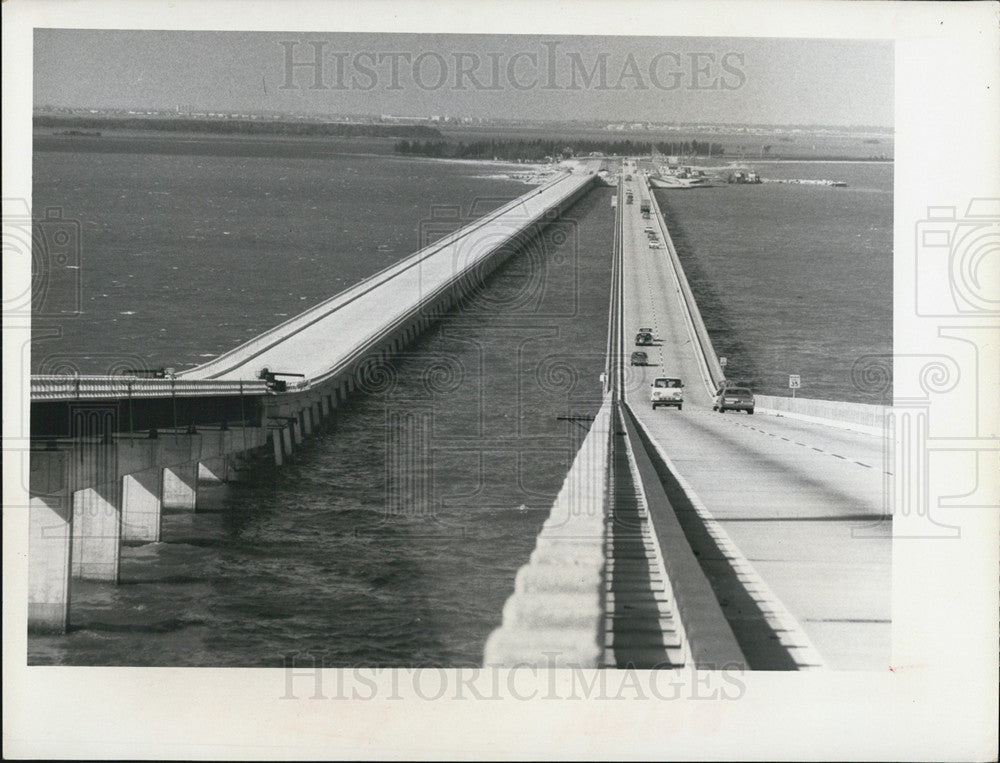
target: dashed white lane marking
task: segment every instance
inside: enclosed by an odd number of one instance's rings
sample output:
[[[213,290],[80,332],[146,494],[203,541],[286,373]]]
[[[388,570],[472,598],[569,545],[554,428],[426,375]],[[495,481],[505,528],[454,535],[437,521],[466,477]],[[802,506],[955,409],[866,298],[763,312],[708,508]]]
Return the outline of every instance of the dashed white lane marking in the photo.
[[[741,423],[733,420],[732,424],[772,437],[778,437],[782,440],[803,447],[807,447],[816,452],[826,454],[841,460],[848,461],[847,457],[827,450],[798,441],[763,430],[755,426]],[[875,466],[857,460],[851,460],[851,462],[862,467],[871,469]],[[885,470],[884,473],[890,476],[894,475],[891,471]]]

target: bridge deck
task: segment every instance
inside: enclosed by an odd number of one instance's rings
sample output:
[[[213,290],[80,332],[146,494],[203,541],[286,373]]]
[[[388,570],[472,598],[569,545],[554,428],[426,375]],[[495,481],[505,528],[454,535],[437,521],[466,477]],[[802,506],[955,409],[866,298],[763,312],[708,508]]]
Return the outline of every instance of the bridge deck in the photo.
[[[713,412],[710,382],[679,298],[679,286],[665,248],[650,249],[644,227],[653,227],[662,243],[669,236],[654,212],[649,221],[641,218],[638,204],[624,205],[624,324],[627,351],[645,349],[651,365],[628,367],[625,398],[663,456],[670,460],[702,506],[733,543],[737,557],[746,557],[765,585],[757,587],[764,599],[772,595],[805,631],[797,636],[807,647],[810,640],[827,666],[850,669],[881,669],[890,663],[891,525],[886,487],[891,461],[881,438],[773,416]],[[686,384],[684,409],[650,409],[649,385],[656,376],[680,376]],[[724,585],[725,567],[739,566],[739,561],[720,559],[709,565],[709,577]],[[631,347],[638,327],[652,327],[656,343],[654,347]],[[752,649],[741,643],[753,666]],[[730,609],[730,623],[741,616]]]
[[[255,379],[262,368],[303,374],[307,380],[320,381],[337,372],[399,323],[409,320],[465,274],[471,274],[493,252],[513,238],[531,230],[534,224],[595,180],[592,174],[562,173],[552,180],[394,265],[215,359],[179,375],[183,378],[216,379]]]

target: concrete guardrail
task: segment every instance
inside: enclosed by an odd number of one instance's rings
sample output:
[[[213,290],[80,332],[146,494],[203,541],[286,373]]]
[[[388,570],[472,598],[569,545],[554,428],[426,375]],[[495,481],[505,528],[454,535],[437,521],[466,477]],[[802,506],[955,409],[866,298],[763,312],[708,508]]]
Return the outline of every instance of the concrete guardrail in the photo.
[[[491,634],[484,648],[485,666],[599,667],[603,661],[605,543],[610,461],[611,397],[607,396],[577,454],[538,538],[529,562],[517,572],[514,592],[504,605],[502,625]]]
[[[713,394],[721,381],[725,379],[725,374],[722,368],[692,291],[685,274],[654,194],[648,185],[648,180],[644,178],[652,209],[662,233],[665,246],[679,284],[684,306],[693,326],[696,338],[711,381]]]
[[[789,417],[880,436],[885,433],[887,413],[892,409],[888,406],[816,399],[755,395],[755,410],[759,413]]]

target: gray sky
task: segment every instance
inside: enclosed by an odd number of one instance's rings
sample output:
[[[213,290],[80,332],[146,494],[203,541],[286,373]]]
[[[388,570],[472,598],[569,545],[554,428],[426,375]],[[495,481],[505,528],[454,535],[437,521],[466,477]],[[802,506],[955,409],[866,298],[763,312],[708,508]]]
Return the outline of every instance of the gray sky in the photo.
[[[171,108],[249,112],[274,111],[343,114],[375,114],[644,121],[865,125],[893,125],[893,47],[885,41],[715,38],[273,33],[40,29],[35,32],[34,95],[36,105],[108,108]]]

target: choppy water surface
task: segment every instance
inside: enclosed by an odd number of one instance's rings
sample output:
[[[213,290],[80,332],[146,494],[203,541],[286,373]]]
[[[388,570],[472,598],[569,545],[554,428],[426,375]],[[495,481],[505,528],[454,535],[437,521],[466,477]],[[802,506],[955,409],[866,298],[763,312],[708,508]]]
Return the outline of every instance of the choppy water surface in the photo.
[[[74,582],[70,634],[29,639],[29,661],[36,664],[278,666],[288,654],[309,652],[330,665],[472,665],[480,662],[484,640],[498,623],[516,571],[525,560],[586,429],[565,417],[593,415],[599,405],[613,232],[610,188],[594,191],[495,274],[486,286],[391,363],[375,372],[326,433],[312,439],[281,469],[258,467],[244,483],[201,490],[198,514],[167,513],[162,542],[124,549],[121,586]],[[67,347],[98,359],[115,350],[154,360],[219,350],[317,300],[417,247],[421,223],[431,202],[487,209],[524,191],[524,185],[473,178],[482,168],[371,158],[371,175],[357,157],[266,169],[196,158],[229,175],[207,183],[203,195],[219,195],[220,222],[187,198],[177,219],[154,198],[153,166],[167,188],[190,182],[170,158],[112,156],[115,177],[104,196],[113,221],[94,209],[90,272],[114,277],[122,290],[106,298],[88,288],[86,300],[107,325],[103,331],[82,320]],[[285,179],[273,214],[259,197],[269,191],[262,176]],[[134,308],[134,333],[120,332],[115,308]],[[219,228],[242,241],[216,261]],[[132,234],[117,228],[135,214],[148,222]],[[82,212],[89,199],[82,185],[72,196]],[[222,276],[245,258],[256,279],[241,270]],[[157,343],[144,345],[141,332],[155,328]],[[69,157],[39,156],[42,169]],[[327,188],[332,189],[314,199],[300,187]],[[159,294],[167,276],[173,299]],[[436,237],[452,220],[426,231]],[[328,172],[350,178],[339,187]],[[150,274],[139,261],[157,263]]]
[[[656,195],[718,353],[728,359],[727,376],[748,382],[761,393],[787,395],[789,374],[801,375],[800,396],[860,402],[879,402],[854,386],[850,370],[865,355],[890,354],[892,344],[892,168],[889,164],[811,163],[759,164],[763,177],[847,181],[848,187],[771,184],[715,187],[682,191],[658,191]]]
[[[477,665],[487,633],[499,624],[501,610],[586,428],[582,420],[597,411],[604,350],[612,231],[611,189],[599,189],[578,203],[565,218],[496,273],[486,286],[385,368],[280,470],[261,465],[244,482],[202,489],[198,514],[166,513],[162,543],[124,549],[121,586],[74,582],[71,632],[64,636],[29,638],[29,662],[36,664],[218,666],[278,666],[289,654],[310,652],[329,665]],[[196,146],[182,151],[140,137],[101,151],[36,150],[34,207],[56,206],[82,226],[80,317],[37,316],[33,370],[99,372],[138,365],[188,367],[227,349],[399,259],[454,223],[454,212],[479,214],[525,191],[520,183],[484,178],[482,167],[324,152],[305,142],[279,150]],[[728,187],[658,195],[721,354],[762,389],[778,389],[787,373],[801,373],[809,394],[852,400],[848,368],[858,354],[891,346],[890,169],[878,166],[842,165],[821,172],[852,183],[848,189],[795,186]],[[786,164],[787,177],[810,177]]]

